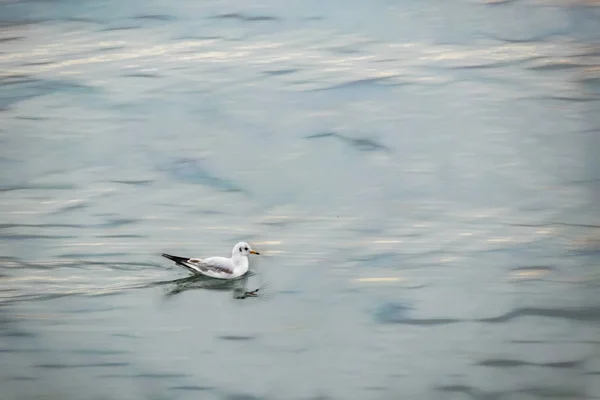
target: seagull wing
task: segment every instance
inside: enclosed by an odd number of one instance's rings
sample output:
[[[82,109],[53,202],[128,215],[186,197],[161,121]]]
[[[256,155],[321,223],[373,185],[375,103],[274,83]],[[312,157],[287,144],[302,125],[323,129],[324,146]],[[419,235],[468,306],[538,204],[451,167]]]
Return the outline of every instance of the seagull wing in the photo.
[[[234,272],[234,266],[231,260],[223,257],[212,257],[204,259],[181,257],[163,253],[162,256],[169,259],[182,266],[194,273],[198,273],[212,277],[223,278],[229,278]]]
[[[212,272],[226,274],[233,274],[234,270],[231,260],[221,257],[209,257],[211,258],[202,259],[192,258],[186,261],[191,266],[199,269],[199,272]]]

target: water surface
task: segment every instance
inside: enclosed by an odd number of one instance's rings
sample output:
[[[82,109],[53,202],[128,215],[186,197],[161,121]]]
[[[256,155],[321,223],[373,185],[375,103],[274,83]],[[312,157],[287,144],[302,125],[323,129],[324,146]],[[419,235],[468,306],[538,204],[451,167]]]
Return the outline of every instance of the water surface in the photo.
[[[11,1],[0,4],[0,214],[0,377],[3,399],[405,399],[475,398],[480,399],[599,398],[599,340],[600,165],[596,154],[600,144],[598,23],[600,8],[590,2],[469,1],[443,2],[273,1],[63,2]],[[247,240],[264,255],[252,260],[255,273],[246,283],[250,289],[265,285],[260,298],[236,301],[230,288],[187,279],[188,273],[158,256],[161,252],[192,256],[227,255],[236,241]]]

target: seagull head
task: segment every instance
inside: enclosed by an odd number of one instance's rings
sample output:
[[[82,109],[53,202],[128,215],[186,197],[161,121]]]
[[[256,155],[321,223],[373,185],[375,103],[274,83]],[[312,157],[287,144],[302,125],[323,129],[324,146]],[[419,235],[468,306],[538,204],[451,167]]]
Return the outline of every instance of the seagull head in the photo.
[[[250,254],[254,254],[259,255],[260,253],[256,251],[254,251],[248,243],[244,242],[238,242],[234,247],[232,251],[232,256],[237,256],[235,255],[243,256],[247,256]]]

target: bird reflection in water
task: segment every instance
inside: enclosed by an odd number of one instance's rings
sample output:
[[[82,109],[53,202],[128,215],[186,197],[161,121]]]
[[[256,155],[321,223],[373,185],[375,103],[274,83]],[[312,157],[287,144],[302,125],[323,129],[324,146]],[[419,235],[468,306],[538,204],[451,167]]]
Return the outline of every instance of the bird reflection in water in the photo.
[[[245,299],[249,297],[258,297],[258,293],[264,289],[266,285],[264,283],[256,289],[249,291],[247,290],[249,277],[255,274],[248,273],[238,279],[228,280],[216,279],[197,274],[192,275],[184,278],[168,281],[157,282],[156,285],[165,285],[169,288],[166,294],[168,296],[172,296],[188,290],[202,289],[206,290],[223,291],[221,292],[231,291],[234,299]]]

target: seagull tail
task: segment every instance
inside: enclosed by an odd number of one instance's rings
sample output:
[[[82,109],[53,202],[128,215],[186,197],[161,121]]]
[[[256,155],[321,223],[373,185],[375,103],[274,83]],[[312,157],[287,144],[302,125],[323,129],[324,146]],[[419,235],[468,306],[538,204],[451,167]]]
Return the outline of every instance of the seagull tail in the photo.
[[[186,266],[183,263],[188,260],[188,258],[176,256],[164,253],[160,254],[164,257],[173,261],[177,264]]]

